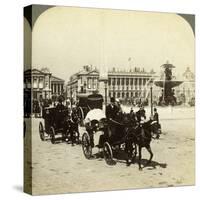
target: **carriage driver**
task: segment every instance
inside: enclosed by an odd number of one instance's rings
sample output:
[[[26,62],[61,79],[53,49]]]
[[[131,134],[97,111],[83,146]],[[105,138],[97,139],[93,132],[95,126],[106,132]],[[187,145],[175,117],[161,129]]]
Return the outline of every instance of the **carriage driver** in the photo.
[[[111,97],[110,102],[110,103],[106,108],[106,117],[108,121],[110,133],[109,131],[108,135],[110,136],[114,134],[115,134],[117,126],[116,127],[116,122],[119,111],[119,107],[117,106],[115,102],[115,98],[113,97]]]
[[[106,108],[106,118],[109,120],[115,120],[116,118],[117,113],[119,112],[119,108],[115,103],[115,98],[113,97],[110,98],[110,103]]]
[[[140,124],[141,120],[142,119],[146,120],[146,112],[143,106],[140,107],[140,108],[136,113],[137,120]]]

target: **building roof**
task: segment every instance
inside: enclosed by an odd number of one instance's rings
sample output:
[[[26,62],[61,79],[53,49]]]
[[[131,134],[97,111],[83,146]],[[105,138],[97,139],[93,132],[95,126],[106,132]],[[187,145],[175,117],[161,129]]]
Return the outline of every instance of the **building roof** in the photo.
[[[64,80],[55,76],[51,76],[51,82],[66,82]]]
[[[26,75],[31,74],[41,74],[45,75],[46,74],[50,74],[50,72],[42,71],[38,69],[34,68],[33,69],[29,69],[24,72],[25,75],[28,74]]]

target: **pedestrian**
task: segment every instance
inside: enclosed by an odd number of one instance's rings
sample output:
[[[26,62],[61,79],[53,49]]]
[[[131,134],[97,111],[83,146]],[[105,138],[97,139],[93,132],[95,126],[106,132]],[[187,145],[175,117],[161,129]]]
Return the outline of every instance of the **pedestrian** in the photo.
[[[156,139],[159,139],[161,132],[161,126],[159,122],[159,115],[156,108],[154,108],[154,111],[153,120],[156,121],[156,136],[157,134]]]
[[[154,108],[154,111],[153,120],[157,122],[158,125],[159,123],[159,115],[156,108]]]

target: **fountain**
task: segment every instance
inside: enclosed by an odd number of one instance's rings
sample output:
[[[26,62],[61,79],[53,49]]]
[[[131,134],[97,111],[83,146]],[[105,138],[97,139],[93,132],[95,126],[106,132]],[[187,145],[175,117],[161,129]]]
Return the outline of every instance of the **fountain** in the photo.
[[[154,83],[157,86],[163,88],[161,96],[159,98],[159,105],[175,105],[177,104],[175,95],[174,91],[175,92],[173,88],[178,86],[184,81],[174,80],[175,78],[172,74],[172,69],[176,67],[168,62],[167,61],[165,65],[164,63],[161,67],[164,69],[164,76],[160,78],[163,80],[155,80]]]

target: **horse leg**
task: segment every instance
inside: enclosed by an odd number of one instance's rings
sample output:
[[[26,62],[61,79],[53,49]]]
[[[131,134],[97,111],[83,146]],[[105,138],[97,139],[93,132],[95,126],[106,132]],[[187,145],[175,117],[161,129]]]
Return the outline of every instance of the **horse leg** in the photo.
[[[142,170],[141,163],[142,154],[141,150],[142,152],[142,148],[139,144],[139,158],[138,162],[139,166],[139,170]]]
[[[150,145],[146,147],[146,148],[150,155],[150,157],[147,163],[147,165],[150,164],[153,157],[153,153],[151,149]]]
[[[137,146],[134,142],[134,154],[132,158],[132,163],[136,162],[135,161],[135,160],[137,153]],[[132,143],[132,145],[133,145],[133,144]]]
[[[131,158],[133,150],[132,143],[131,145],[130,141],[126,141],[125,143],[125,147],[126,159],[126,165],[129,166],[130,166],[130,165],[132,162]]]

